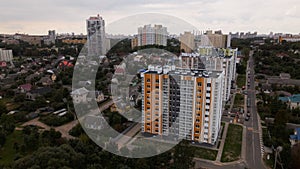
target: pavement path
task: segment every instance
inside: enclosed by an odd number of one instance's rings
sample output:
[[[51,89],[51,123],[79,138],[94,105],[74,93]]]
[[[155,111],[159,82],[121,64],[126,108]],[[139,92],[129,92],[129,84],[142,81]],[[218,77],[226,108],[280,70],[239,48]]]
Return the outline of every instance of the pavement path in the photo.
[[[221,161],[222,153],[224,148],[225,142],[225,141],[227,134],[229,124],[227,123],[225,123],[224,130],[221,141],[217,156],[216,161],[219,162]]]

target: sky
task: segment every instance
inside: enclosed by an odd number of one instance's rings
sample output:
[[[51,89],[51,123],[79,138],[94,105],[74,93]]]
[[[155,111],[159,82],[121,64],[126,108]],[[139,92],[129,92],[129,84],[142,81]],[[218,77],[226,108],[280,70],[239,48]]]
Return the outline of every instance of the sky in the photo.
[[[137,25],[149,22],[155,22],[155,18],[162,24],[168,25],[169,24],[174,25],[178,24],[181,32],[188,29],[183,26],[186,24],[191,25],[201,31],[208,30],[221,30],[225,33],[232,32],[249,32],[247,31],[262,33],[278,32],[300,34],[300,11],[300,0],[253,0],[249,1],[243,0],[170,0],[166,1],[158,0],[64,0],[12,0],[6,1],[2,0],[0,7],[0,34],[5,33],[47,34],[48,30],[56,30],[57,33],[86,33],[86,19],[90,16],[95,16],[99,14],[103,17],[109,30],[112,30],[115,24],[121,34],[130,34],[137,30]],[[135,16],[140,16],[135,20],[135,24],[124,21],[132,20]],[[149,19],[149,13],[155,16]],[[175,34],[180,30],[174,30]]]

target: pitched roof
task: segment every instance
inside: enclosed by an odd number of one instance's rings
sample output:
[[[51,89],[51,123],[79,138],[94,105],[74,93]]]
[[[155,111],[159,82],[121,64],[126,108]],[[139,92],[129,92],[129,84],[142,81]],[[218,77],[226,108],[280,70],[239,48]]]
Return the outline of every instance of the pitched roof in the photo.
[[[290,139],[296,140],[299,141],[300,139],[300,128],[297,128],[295,129],[296,133],[295,135],[290,135]]]
[[[87,124],[88,124],[96,126],[101,126],[103,124],[104,120],[102,117],[97,116],[93,116],[89,115],[90,116],[86,116],[84,121],[86,125]]]
[[[40,88],[30,91],[30,93],[35,94],[43,95],[51,92],[52,90],[52,88],[50,87],[42,87],[44,88]]]
[[[30,84],[22,84],[24,85],[20,85],[19,88],[25,90],[26,91],[30,91],[32,87],[32,85]]]
[[[84,87],[77,89],[71,92],[71,95],[80,95],[87,94],[89,91]]]
[[[280,100],[284,102],[290,102],[295,103],[300,102],[300,94],[296,94],[294,95],[293,95],[289,97],[279,97],[279,101]]]
[[[115,72],[117,74],[121,74],[125,73],[125,70],[123,69],[124,68],[118,67]]]

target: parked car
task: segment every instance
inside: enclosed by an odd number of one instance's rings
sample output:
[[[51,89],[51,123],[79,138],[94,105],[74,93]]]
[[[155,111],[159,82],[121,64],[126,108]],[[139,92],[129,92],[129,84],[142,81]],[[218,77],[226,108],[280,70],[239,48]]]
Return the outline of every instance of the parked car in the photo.
[[[245,118],[246,121],[249,121],[250,118],[247,116]]]

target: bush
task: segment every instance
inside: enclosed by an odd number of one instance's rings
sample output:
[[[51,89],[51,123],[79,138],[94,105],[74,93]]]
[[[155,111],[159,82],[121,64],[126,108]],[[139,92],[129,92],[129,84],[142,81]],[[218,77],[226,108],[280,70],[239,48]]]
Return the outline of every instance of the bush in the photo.
[[[60,117],[57,115],[53,115],[53,114],[46,116],[40,118],[39,120],[44,123],[50,126],[60,126],[69,122],[73,121],[74,119],[74,117],[72,113],[67,113],[65,116],[61,117]]]

